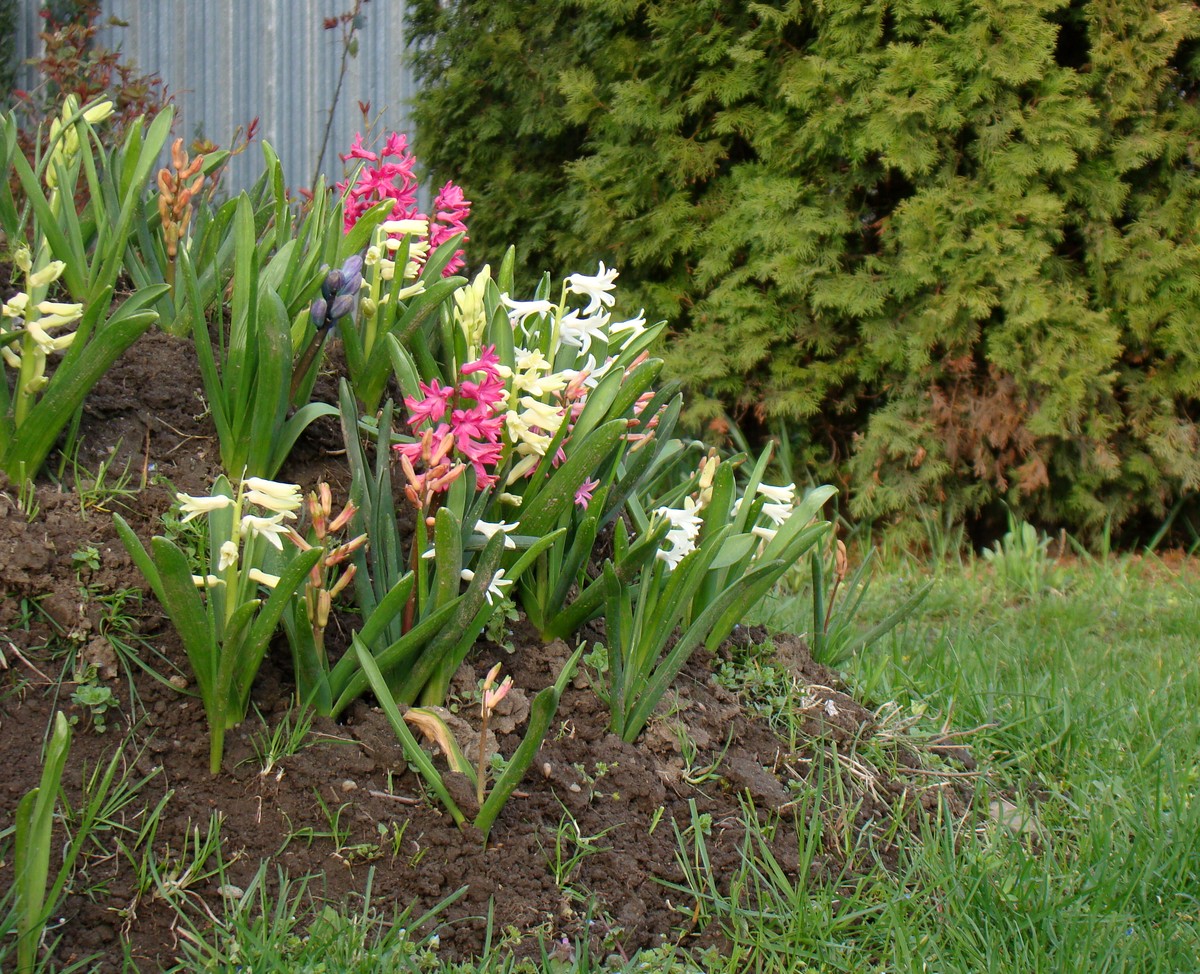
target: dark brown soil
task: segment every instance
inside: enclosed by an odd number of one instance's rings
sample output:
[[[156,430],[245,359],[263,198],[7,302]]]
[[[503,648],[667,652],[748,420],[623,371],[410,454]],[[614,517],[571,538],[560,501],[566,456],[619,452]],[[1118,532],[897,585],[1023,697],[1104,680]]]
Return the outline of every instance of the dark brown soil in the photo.
[[[15,491],[0,483],[0,649],[8,667],[0,677],[0,830],[10,827],[16,802],[38,782],[40,745],[57,709],[78,720],[65,781],[67,796],[77,808],[81,781],[120,748],[129,783],[142,782],[133,801],[116,811],[85,856],[56,917],[60,961],[100,954],[100,970],[119,969],[124,949],[140,970],[156,970],[178,961],[181,908],[199,928],[267,862],[267,876],[309,877],[312,893],[342,903],[370,888],[377,909],[427,908],[462,886],[467,890],[442,916],[442,952],[467,956],[482,949],[491,908],[495,932],[532,951],[537,942],[590,936],[595,952],[625,954],[668,941],[721,946],[718,932],[694,924],[695,901],[663,884],[683,882],[677,838],[697,814],[710,817],[708,848],[716,876],[727,877],[737,865],[746,814],[777,821],[773,851],[789,871],[798,868],[797,832],[821,827],[824,847],[811,869],[832,880],[848,867],[842,849],[889,860],[896,837],[875,832],[902,806],[911,825],[944,800],[952,814],[963,814],[970,777],[937,774],[949,758],[959,772],[974,765],[965,751],[914,748],[880,726],[879,716],[850,698],[834,674],[811,661],[801,639],[776,637],[777,653],[795,681],[806,733],[791,746],[713,679],[713,658],[695,657],[641,740],[630,746],[608,733],[606,712],[582,672],[565,694],[552,731],[518,792],[501,814],[486,850],[477,832],[459,830],[424,794],[383,715],[368,698],[353,705],[342,723],[316,720],[306,747],[265,772],[252,740],[265,735],[254,715],[228,740],[224,773],[213,778],[207,771],[207,730],[198,700],[186,690],[187,669],[178,640],[115,536],[110,512],[117,509],[148,539],[176,489],[202,495],[220,470],[217,444],[207,417],[190,343],[149,333],[113,370],[87,401],[76,479],[68,463],[61,489],[44,477],[37,487],[35,518],[18,511]],[[482,642],[455,684],[469,688],[499,659],[527,696],[551,682],[570,652],[563,643],[543,645],[518,623],[512,653]],[[311,489],[322,477],[345,487],[337,426],[330,423],[307,434],[283,475]],[[262,669],[253,702],[271,729],[283,719],[293,698],[286,645],[279,644]],[[171,872],[197,828],[201,838],[218,822],[226,871],[172,886]],[[70,697],[89,665],[120,701],[103,734]],[[134,493],[90,507],[89,475],[107,460],[110,486],[126,467]],[[132,667],[132,684],[111,647],[110,636],[121,636],[162,679]],[[135,886],[141,860],[153,859],[173,896]],[[133,589],[124,630],[104,601]],[[590,848],[569,875],[555,876],[556,840],[562,860]],[[0,845],[0,890],[12,883],[11,846]],[[161,826],[152,837],[137,834],[162,802]],[[500,735],[501,751],[511,754],[524,728]],[[866,744],[888,761],[853,760]],[[685,768],[681,737],[695,747]],[[766,634],[741,632],[743,644]]]

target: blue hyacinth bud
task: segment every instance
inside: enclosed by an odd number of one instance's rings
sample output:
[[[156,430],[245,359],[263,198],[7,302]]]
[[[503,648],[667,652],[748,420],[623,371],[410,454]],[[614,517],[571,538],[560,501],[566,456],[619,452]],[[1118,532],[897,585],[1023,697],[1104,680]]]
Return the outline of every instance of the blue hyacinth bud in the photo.
[[[310,306],[310,317],[315,327],[319,330],[325,326],[328,309],[328,303],[324,297],[316,297]]]
[[[362,270],[364,262],[363,255],[359,254],[354,254],[347,259],[342,266],[341,270],[344,276],[344,282],[338,290],[342,293],[354,293],[361,287],[362,277]]]
[[[331,303],[329,308],[328,315],[330,323],[334,322],[340,318],[348,314],[353,310],[354,302],[354,295],[350,294],[338,294]]]
[[[340,269],[336,269],[329,272],[326,276],[321,286],[322,295],[328,300],[332,300],[344,283],[344,275]]]

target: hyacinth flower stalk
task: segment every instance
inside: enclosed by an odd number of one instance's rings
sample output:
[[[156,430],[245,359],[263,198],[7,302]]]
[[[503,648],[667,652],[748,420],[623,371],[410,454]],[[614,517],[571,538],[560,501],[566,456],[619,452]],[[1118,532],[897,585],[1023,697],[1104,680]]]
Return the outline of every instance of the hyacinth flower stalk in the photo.
[[[96,129],[112,112],[111,102],[96,102],[81,107],[73,95],[67,96],[61,116],[53,120],[44,150],[32,163],[20,152],[16,119],[11,114],[3,120],[4,137],[0,142],[5,168],[12,168],[28,206],[30,224],[22,228],[18,209],[0,208],[0,219],[10,240],[28,239],[33,242],[34,262],[38,267],[47,259],[59,259],[67,265],[61,280],[72,300],[87,306],[111,293],[120,273],[145,189],[170,132],[173,113],[169,106],[147,124],[139,118],[129,126],[124,143],[106,152]]]
[[[246,718],[252,683],[289,601],[304,588],[309,573],[325,554],[320,547],[301,552],[289,541],[289,525],[302,503],[299,487],[255,478],[242,479],[235,492],[223,475],[215,482],[211,496],[198,497],[176,494],[183,522],[202,516],[207,517],[210,547],[206,573],[193,576],[187,556],[171,538],[153,537],[149,553],[122,517],[114,514],[114,522],[124,545],[181,636],[200,694],[210,729],[210,772],[219,773],[226,732]],[[266,572],[268,548],[283,555],[278,573]]]
[[[477,776],[476,791],[477,803],[482,807],[485,799],[487,774],[486,741],[489,720],[496,707],[507,695],[513,685],[512,676],[507,676],[496,686],[496,681],[502,666],[497,662],[487,674],[482,689],[480,730],[477,759]]]
[[[171,154],[171,166],[161,168],[158,173],[157,184],[159,189],[158,208],[167,261],[165,269],[166,282],[174,291],[177,260],[180,242],[184,241],[193,212],[192,199],[198,196],[204,186],[205,176],[203,171],[204,157],[201,153],[190,159],[183,147],[183,139],[178,137],[172,145]]]
[[[18,332],[19,339],[0,348],[5,364],[17,373],[12,395],[12,418],[14,427],[19,429],[28,418],[32,405],[49,384],[46,367],[49,356],[64,352],[77,338],[73,328],[83,315],[83,306],[78,303],[52,302],[44,298],[50,288],[61,276],[66,264],[54,260],[34,272],[30,251],[24,247],[19,247],[13,263],[24,274],[27,290],[18,293],[3,303],[4,329]]]
[[[465,265],[464,254],[460,245],[468,240],[466,222],[470,215],[471,203],[454,183],[448,182],[436,193],[432,214],[423,213],[418,204],[418,183],[415,175],[416,159],[408,149],[406,135],[393,132],[388,135],[382,149],[376,153],[363,145],[361,133],[356,136],[349,152],[340,156],[343,162],[355,162],[358,167],[352,178],[335,186],[344,199],[345,232],[349,233],[367,212],[382,203],[391,204],[386,218],[391,221],[413,221],[424,225],[412,253],[413,259],[420,263],[447,244],[451,244],[446,261],[439,262],[438,273],[449,278]]]
[[[309,317],[315,332],[294,367],[290,395],[293,401],[302,385],[313,380],[310,376],[319,355],[332,328],[345,317],[353,313],[358,293],[363,283],[363,255],[353,254],[337,269],[325,268],[327,272],[321,284],[320,294],[312,301],[309,310]]]
[[[353,581],[358,568],[350,560],[351,556],[366,544],[367,536],[364,532],[346,541],[338,541],[338,536],[348,527],[357,511],[353,503],[348,503],[337,515],[333,514],[332,490],[327,483],[320,483],[316,491],[308,496],[306,504],[309,522],[307,538],[292,528],[287,532],[292,543],[301,552],[319,548],[321,556],[311,569],[303,587],[303,599],[291,599],[284,611],[282,620],[292,652],[298,704],[312,706],[319,714],[329,714],[333,703],[333,689],[329,680],[330,667],[325,647],[325,633],[335,600]]]
[[[143,286],[114,308],[113,297],[136,212],[155,157],[169,132],[171,114],[167,110],[146,129],[136,121],[126,142],[106,155],[94,130],[112,110],[103,102],[82,107],[69,96],[60,116],[52,122],[48,140],[32,163],[21,153],[16,121],[11,115],[2,120],[0,167],[14,174],[19,188],[0,209],[0,227],[14,248],[14,264],[25,276],[23,291],[8,297],[0,324],[0,372],[0,469],[18,483],[35,476],[65,429],[64,453],[71,451],[73,420],[88,392],[123,352],[151,325],[157,316],[148,308],[168,291],[165,285]],[[79,212],[75,206],[81,175],[86,185]],[[50,358],[57,360],[52,375],[46,364]],[[28,250],[18,244],[24,238],[31,242]]]

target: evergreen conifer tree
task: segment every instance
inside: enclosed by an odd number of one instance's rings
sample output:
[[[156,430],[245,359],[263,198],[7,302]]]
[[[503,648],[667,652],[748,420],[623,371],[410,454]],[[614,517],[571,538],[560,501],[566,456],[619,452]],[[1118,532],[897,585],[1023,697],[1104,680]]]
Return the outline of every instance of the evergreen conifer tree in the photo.
[[[959,515],[1000,497],[1041,522],[1085,529],[1139,514],[1159,515],[1200,485],[1200,260],[1199,11],[1181,0],[930,0],[747,3],[740,0],[559,0],[494,4],[473,0],[413,0],[416,64],[424,89],[416,110],[421,157],[465,186],[475,205],[475,257],[494,259],[515,241],[528,271],[583,266],[600,258],[618,267],[636,302],[673,323],[669,360],[691,388],[694,420],[730,413],[743,422],[787,430],[799,460],[849,484],[855,513],[875,517],[934,502]]]

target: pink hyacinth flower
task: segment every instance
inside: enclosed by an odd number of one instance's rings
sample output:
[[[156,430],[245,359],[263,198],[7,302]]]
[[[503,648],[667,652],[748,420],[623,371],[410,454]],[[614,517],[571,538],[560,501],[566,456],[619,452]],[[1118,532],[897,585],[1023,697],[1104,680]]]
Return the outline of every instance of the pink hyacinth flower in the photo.
[[[574,496],[574,503],[584,510],[587,510],[588,506],[592,499],[592,493],[599,484],[598,480],[587,478],[581,483]]]

